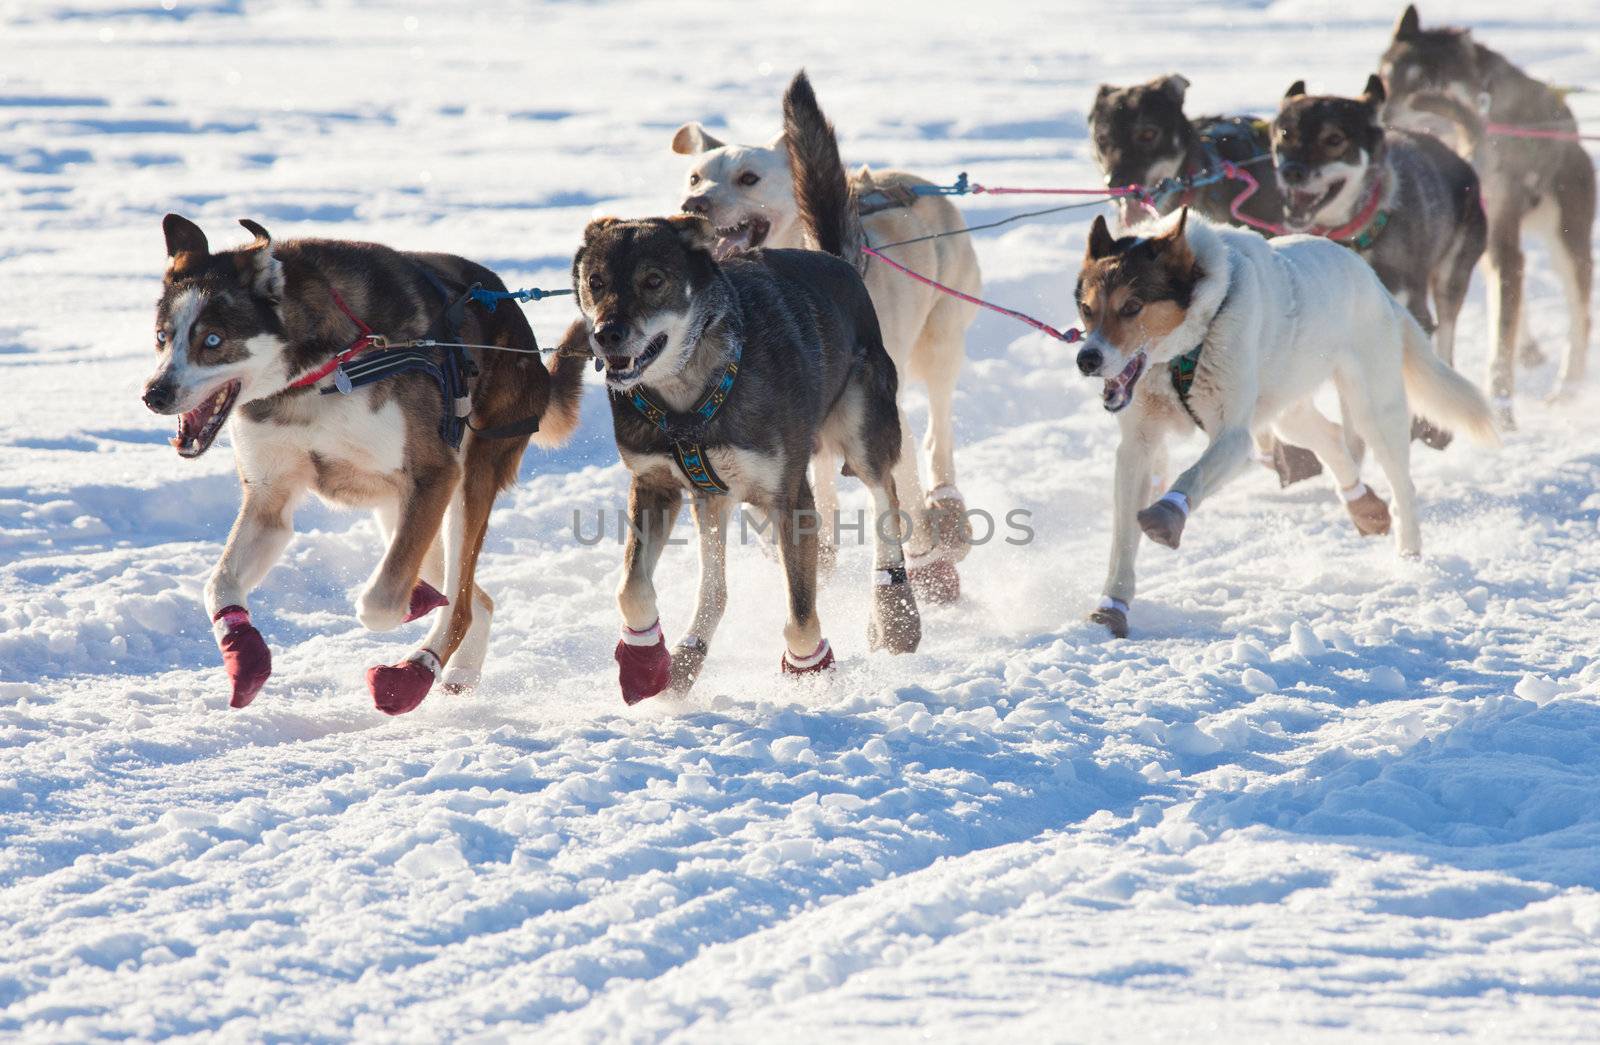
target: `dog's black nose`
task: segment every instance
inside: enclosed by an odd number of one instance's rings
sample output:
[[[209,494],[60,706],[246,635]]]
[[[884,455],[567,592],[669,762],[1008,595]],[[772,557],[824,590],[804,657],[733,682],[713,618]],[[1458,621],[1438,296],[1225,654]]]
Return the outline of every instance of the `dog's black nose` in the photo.
[[[613,350],[619,348],[627,339],[630,330],[626,324],[617,322],[608,322],[598,327],[595,331],[594,336],[597,343],[605,350]]]
[[[161,382],[154,382],[146,386],[141,399],[149,409],[156,412],[165,412],[172,407],[175,397],[175,390],[168,384]]]
[[[1086,347],[1080,350],[1076,358],[1077,365],[1081,373],[1087,376],[1093,376],[1099,372],[1103,364],[1103,355],[1100,350],[1092,347]]]
[[[684,212],[703,216],[709,214],[710,206],[708,197],[701,195],[695,195],[687,198],[683,203],[681,208]]]
[[[1304,164],[1296,161],[1289,161],[1280,164],[1278,168],[1279,174],[1286,184],[1297,185],[1304,183],[1308,178],[1310,174],[1309,168]]]

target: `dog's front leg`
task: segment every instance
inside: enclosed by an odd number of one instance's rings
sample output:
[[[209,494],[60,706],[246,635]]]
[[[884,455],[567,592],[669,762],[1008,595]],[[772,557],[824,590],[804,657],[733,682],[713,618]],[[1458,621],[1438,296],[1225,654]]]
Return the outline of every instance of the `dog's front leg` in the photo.
[[[623,633],[613,653],[619,665],[619,681],[625,702],[631,705],[665,690],[671,679],[671,658],[663,639],[652,576],[670,535],[683,498],[678,488],[643,486],[635,479],[630,492],[629,529],[625,550],[624,575],[617,597],[623,620]]]
[[[1248,428],[1235,425],[1221,429],[1195,463],[1178,477],[1167,494],[1137,514],[1139,528],[1151,539],[1170,548],[1177,549],[1189,513],[1247,468],[1251,457],[1252,437]]]
[[[1136,592],[1135,565],[1140,535],[1137,512],[1149,497],[1153,463],[1165,452],[1159,437],[1141,433],[1135,425],[1126,425],[1117,450],[1113,488],[1113,519],[1110,563],[1100,605],[1089,619],[1104,626],[1116,637],[1126,637],[1128,633],[1128,610]]]
[[[292,513],[305,488],[280,478],[276,483],[245,483],[243,502],[222,555],[206,586],[205,603],[233,686],[229,705],[239,709],[251,703],[271,674],[270,651],[249,618],[248,597],[280,557],[292,536]]]
[[[817,538],[820,520],[816,512],[812,489],[802,473],[792,487],[794,494],[773,506],[777,521],[779,551],[785,571],[790,617],[784,626],[785,650],[781,668],[787,673],[800,674],[825,671],[834,664],[833,652],[822,635],[815,609]]]
[[[692,505],[699,540],[700,574],[696,613],[689,633],[679,641],[672,654],[671,685],[675,692],[687,692],[698,678],[709,649],[709,645],[722,618],[727,604],[726,565],[726,537],[731,500],[722,496],[696,496]]]
[[[396,528],[382,562],[357,601],[357,616],[365,628],[376,632],[391,630],[405,621],[410,614],[413,594],[426,556],[438,537],[444,514],[456,492],[460,467],[453,459],[432,468],[420,469],[413,475],[409,490],[401,497]]]

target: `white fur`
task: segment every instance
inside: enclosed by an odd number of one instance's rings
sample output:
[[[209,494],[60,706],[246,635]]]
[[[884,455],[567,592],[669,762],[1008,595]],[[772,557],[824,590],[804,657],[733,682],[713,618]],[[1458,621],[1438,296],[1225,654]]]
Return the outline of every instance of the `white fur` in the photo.
[[[1370,157],[1366,150],[1360,150],[1360,161],[1354,163],[1340,162],[1326,164],[1315,169],[1304,183],[1290,187],[1279,174],[1279,184],[1286,198],[1290,191],[1320,193],[1342,178],[1345,182],[1336,194],[1311,214],[1301,217],[1308,229],[1312,225],[1336,227],[1346,224],[1355,217],[1367,191],[1366,179],[1370,164]]]
[[[1165,370],[1168,361],[1204,342],[1203,356],[1189,404],[1203,422],[1210,445],[1172,484],[1195,512],[1251,461],[1252,434],[1272,425],[1285,440],[1307,446],[1329,465],[1341,489],[1360,481],[1336,426],[1315,414],[1308,400],[1320,385],[1334,381],[1356,431],[1370,445],[1393,490],[1397,544],[1402,555],[1420,554],[1420,535],[1408,462],[1410,421],[1413,411],[1488,444],[1496,440],[1488,405],[1474,387],[1436,358],[1422,329],[1355,253],[1324,239],[1299,235],[1267,240],[1247,231],[1215,226],[1190,215],[1185,234],[1203,273],[1183,322],[1168,335],[1146,346],[1113,346],[1099,339],[1108,356],[1101,373],[1117,374],[1142,347],[1150,361],[1120,419],[1122,438],[1116,456],[1114,527],[1111,562],[1102,594],[1131,604],[1136,589],[1134,567],[1141,531],[1135,516],[1149,494],[1152,468],[1167,436],[1192,430]],[[1157,231],[1170,230],[1179,218],[1175,215]]]

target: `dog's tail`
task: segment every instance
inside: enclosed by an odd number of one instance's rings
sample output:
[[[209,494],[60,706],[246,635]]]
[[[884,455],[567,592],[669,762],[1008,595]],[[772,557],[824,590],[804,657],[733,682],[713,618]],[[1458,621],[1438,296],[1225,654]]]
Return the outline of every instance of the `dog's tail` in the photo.
[[[1478,388],[1437,356],[1427,335],[1413,317],[1397,304],[1395,308],[1401,323],[1404,341],[1402,369],[1404,383],[1412,411],[1449,431],[1464,432],[1479,445],[1494,446],[1501,443],[1490,406]]]
[[[804,70],[797,72],[783,99],[785,138],[800,221],[811,246],[844,259],[861,271],[866,258],[862,252],[862,232],[854,191],[844,170],[832,125],[823,114]]]
[[[549,383],[547,404],[540,420],[540,427],[531,440],[544,449],[554,449],[564,444],[571,436],[578,425],[584,373],[589,361],[587,330],[583,321],[574,321],[564,337],[560,348],[548,362]]]

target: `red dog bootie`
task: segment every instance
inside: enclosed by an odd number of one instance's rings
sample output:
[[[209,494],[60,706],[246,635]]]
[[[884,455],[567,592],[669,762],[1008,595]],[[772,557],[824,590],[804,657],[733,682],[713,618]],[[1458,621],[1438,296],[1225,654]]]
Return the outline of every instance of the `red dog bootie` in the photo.
[[[412,622],[443,606],[447,606],[449,602],[445,596],[427,582],[419,579],[411,594],[408,612],[402,623]]]
[[[823,638],[814,652],[806,657],[795,657],[785,650],[781,665],[783,673],[793,675],[821,674],[833,668],[835,664],[835,659],[829,643]]]
[[[664,637],[658,620],[647,629],[637,630],[624,626],[614,654],[619,667],[619,681],[625,703],[630,706],[662,692],[670,684],[672,660],[664,641]]]
[[[382,665],[369,668],[367,675],[369,690],[376,708],[386,714],[396,716],[412,711],[422,703],[441,669],[441,663],[437,655],[428,649],[420,649],[409,658],[394,665]]]
[[[271,675],[271,654],[260,633],[251,623],[248,611],[237,605],[221,608],[213,618],[214,628],[225,668],[230,678],[232,688],[230,707],[243,708],[250,704]]]

